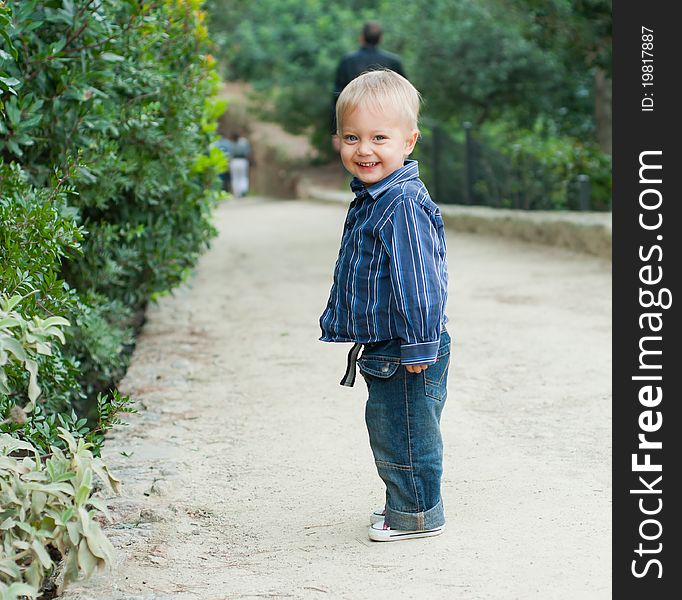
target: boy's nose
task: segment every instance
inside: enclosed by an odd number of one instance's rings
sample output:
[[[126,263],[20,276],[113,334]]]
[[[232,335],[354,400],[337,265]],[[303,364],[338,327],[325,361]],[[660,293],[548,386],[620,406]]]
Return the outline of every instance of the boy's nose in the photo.
[[[371,153],[371,144],[368,142],[362,141],[358,144],[357,149],[357,153],[360,155],[367,155]]]

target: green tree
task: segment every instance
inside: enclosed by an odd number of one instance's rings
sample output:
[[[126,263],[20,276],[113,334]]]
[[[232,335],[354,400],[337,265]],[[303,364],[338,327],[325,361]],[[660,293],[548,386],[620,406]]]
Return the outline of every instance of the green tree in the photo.
[[[604,152],[611,153],[612,118],[611,114],[612,66],[612,0],[580,0],[575,2],[567,0],[520,0],[517,4],[521,10],[525,10],[530,16],[531,32],[544,51],[551,52],[558,57],[572,80],[584,80],[592,104],[591,108],[597,142]]]
[[[263,115],[280,123],[288,132],[308,134],[314,146],[325,156],[330,157],[330,137],[329,132],[334,73],[337,63],[344,54],[355,49],[363,20],[376,16],[377,2],[342,1],[338,2],[287,0],[262,2],[209,0],[207,7],[210,13],[213,36],[220,45],[227,78],[250,81],[255,89]]]
[[[599,171],[591,174],[602,183],[609,159],[603,159],[594,145],[597,139],[605,152],[610,140],[610,1],[526,0],[414,0],[406,4],[391,0],[363,3],[347,0],[329,3],[320,0],[264,2],[210,0],[212,26],[217,38],[223,36],[222,53],[228,77],[252,82],[264,112],[293,133],[308,133],[314,144],[323,151],[329,148],[329,110],[334,69],[341,55],[355,48],[360,25],[367,17],[379,20],[385,28],[384,47],[402,56],[408,75],[423,95],[424,142],[429,143],[429,130],[436,125],[452,138],[460,137],[462,121],[470,121],[480,130],[499,123],[506,132],[519,132],[517,141],[505,135],[505,142],[523,147],[538,169],[549,168],[559,190],[569,189],[573,181],[557,179],[583,165]],[[562,148],[560,155],[591,158],[573,161],[570,169],[558,169],[559,154],[551,160],[536,160],[538,148]],[[500,160],[514,161],[510,148],[495,148]],[[600,183],[600,206],[608,206],[609,188]],[[561,207],[567,202],[554,199],[551,205]],[[531,143],[528,135],[537,137],[537,143]]]
[[[398,11],[389,11],[395,3],[387,2],[382,6],[389,22],[396,30],[413,81],[425,98],[425,112],[442,122],[467,120],[477,124],[509,114],[527,125],[539,114],[553,111],[553,99],[565,86],[565,73],[556,57],[543,51],[533,40],[525,36],[523,15],[500,2],[485,0],[475,3],[464,0],[414,0]]]

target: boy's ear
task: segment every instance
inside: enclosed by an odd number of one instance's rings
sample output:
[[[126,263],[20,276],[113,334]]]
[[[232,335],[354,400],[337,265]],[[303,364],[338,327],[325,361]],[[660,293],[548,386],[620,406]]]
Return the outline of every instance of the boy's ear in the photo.
[[[419,131],[415,130],[410,133],[410,135],[406,138],[405,145],[405,157],[411,154],[415,146],[419,136]]]

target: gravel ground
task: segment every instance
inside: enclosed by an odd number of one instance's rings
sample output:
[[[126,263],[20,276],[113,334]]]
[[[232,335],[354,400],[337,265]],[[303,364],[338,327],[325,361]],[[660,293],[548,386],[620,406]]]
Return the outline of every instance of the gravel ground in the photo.
[[[384,494],[372,461],[363,418],[366,393],[361,377],[353,389],[339,387],[348,346],[319,343],[318,318],[326,302],[344,216],[342,206],[251,198],[223,203],[215,215],[220,234],[188,285],[151,307],[122,390],[138,399],[143,410],[109,439],[103,456],[124,483],[122,495],[109,499],[115,522],[106,529],[118,551],[113,571],[69,588],[65,598],[121,600],[276,598],[527,600],[610,598],[611,551],[610,462],[611,366],[610,265],[606,260],[533,244],[453,232],[448,235],[451,292],[448,310],[453,346],[448,398],[442,424],[445,448],[444,500],[449,527],[441,537],[385,544],[371,543],[365,535],[370,511],[380,505]]]

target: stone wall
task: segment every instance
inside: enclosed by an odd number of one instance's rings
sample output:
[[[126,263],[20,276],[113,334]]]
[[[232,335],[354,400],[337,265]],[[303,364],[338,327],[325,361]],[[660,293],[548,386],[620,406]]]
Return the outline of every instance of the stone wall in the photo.
[[[442,205],[441,210],[446,227],[462,231],[516,238],[530,242],[561,247],[610,259],[611,255],[612,221],[611,213],[560,211],[529,211],[517,209],[501,209],[476,206]],[[298,183],[296,190],[296,197],[320,201],[348,204],[352,196],[350,191],[345,192],[323,187],[303,178]]]

